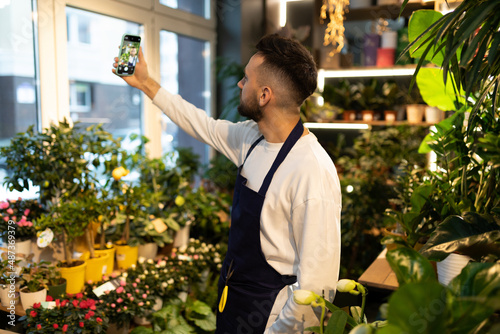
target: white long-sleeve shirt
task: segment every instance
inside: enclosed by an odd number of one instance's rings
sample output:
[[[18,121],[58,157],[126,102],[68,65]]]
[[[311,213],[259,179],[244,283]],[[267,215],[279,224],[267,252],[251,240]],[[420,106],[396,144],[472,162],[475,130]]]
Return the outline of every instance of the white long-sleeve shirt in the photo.
[[[293,299],[292,290],[297,289],[311,290],[320,295],[324,292],[326,298],[333,302],[340,263],[340,227],[341,195],[339,179],[333,162],[311,132],[299,139],[276,172],[268,189],[261,213],[261,229],[260,234],[262,251],[270,265],[282,275],[297,275],[297,282],[294,286],[286,287],[279,293],[270,315],[265,333],[302,333],[305,328],[319,325],[318,310],[313,311],[311,306],[298,305]],[[172,95],[161,87],[153,101],[170,119],[190,135],[207,144],[223,154],[238,166],[242,164],[251,145],[261,134],[256,123],[252,121],[234,123],[224,120],[216,120],[206,115],[205,111],[197,108],[177,95]],[[255,148],[246,161],[241,172],[248,181],[247,186],[257,192],[280,149],[283,143],[269,143],[264,139]]]

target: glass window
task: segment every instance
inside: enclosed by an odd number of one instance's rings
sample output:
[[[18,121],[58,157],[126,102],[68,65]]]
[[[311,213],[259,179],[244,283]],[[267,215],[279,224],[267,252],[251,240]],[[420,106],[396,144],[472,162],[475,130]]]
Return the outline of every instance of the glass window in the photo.
[[[36,42],[32,17],[32,11],[36,6],[36,1],[0,1],[0,58],[0,146],[9,145],[9,141],[16,133],[26,131],[29,126],[34,125],[37,129],[39,110],[39,90],[37,78],[37,56],[35,46]],[[6,163],[0,155],[0,200],[20,197],[36,197],[36,189],[32,188],[30,192],[11,192],[3,187],[3,180],[7,176]]]
[[[112,73],[111,66],[114,57],[118,56],[120,42],[124,33],[142,35],[143,31],[143,25],[67,6],[66,11],[68,26],[68,73],[70,89],[70,113],[72,120],[81,122],[85,126],[100,123],[104,123],[104,129],[110,132],[116,137],[121,137],[125,139],[132,133],[142,133],[141,119],[143,107],[142,95],[140,91],[127,85],[123,80]],[[124,140],[122,144],[127,149],[128,141]]]
[[[160,31],[161,79],[161,85],[173,94],[179,94],[185,99],[197,107],[204,110],[210,115],[211,96],[210,89],[210,43],[204,40],[189,37],[172,32],[166,31]],[[188,147],[192,148],[194,153],[198,154],[202,163],[208,163],[208,149],[207,145],[201,143],[181,130],[164,115],[163,116],[162,147],[164,152],[168,152],[177,147]]]
[[[210,19],[210,0],[160,0],[160,4],[173,8],[182,10],[202,17],[206,19]]]

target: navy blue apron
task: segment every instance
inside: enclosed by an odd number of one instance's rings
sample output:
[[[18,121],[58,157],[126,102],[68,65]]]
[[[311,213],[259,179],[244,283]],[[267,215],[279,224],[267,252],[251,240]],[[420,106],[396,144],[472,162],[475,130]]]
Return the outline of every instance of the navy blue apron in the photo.
[[[222,311],[217,311],[217,325],[216,334],[236,334],[263,333],[265,329],[270,313],[279,292],[286,286],[296,282],[296,276],[282,275],[269,265],[262,252],[260,238],[260,218],[265,196],[275,172],[303,133],[304,129],[301,121],[299,120],[280,150],[259,191],[255,192],[246,186],[247,180],[241,174],[241,170],[245,161],[256,146],[264,137],[262,136],[253,143],[238,171],[233,199],[228,247],[228,251],[222,266],[218,287],[218,300],[220,301],[223,290],[227,285],[227,299]]]

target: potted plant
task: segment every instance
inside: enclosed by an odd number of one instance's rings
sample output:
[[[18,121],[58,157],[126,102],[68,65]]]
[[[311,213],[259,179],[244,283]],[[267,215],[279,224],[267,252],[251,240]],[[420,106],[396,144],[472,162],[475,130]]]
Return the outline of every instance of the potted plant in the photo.
[[[325,84],[324,89],[322,94],[325,102],[327,102],[332,105],[341,108],[343,117],[344,121],[345,120],[351,121],[356,119],[356,109],[359,107],[357,103],[360,93],[357,86],[352,84],[347,80],[342,80],[336,85]]]
[[[374,120],[378,117],[375,113],[376,110],[379,110],[383,100],[380,95],[380,85],[377,79],[373,78],[366,85],[362,82],[357,83],[357,89],[359,92],[359,97],[357,101],[360,105],[362,110],[362,117],[363,121],[370,121]]]
[[[19,298],[19,291],[22,281],[20,274],[23,268],[19,266],[20,260],[15,260],[9,259],[6,253],[2,253],[0,264],[0,299],[3,307],[8,307],[12,305],[17,305]]]
[[[32,307],[34,303],[40,303],[45,301],[47,296],[48,281],[45,274],[44,269],[41,267],[46,263],[42,262],[40,263],[32,263],[27,267],[23,268],[22,277],[22,281],[20,289],[20,296],[22,305],[24,309],[28,309]]]
[[[17,199],[9,199],[5,201],[0,201],[0,233],[5,248],[8,248],[9,242],[9,235],[15,237],[15,243],[10,243],[13,247],[9,248],[15,253],[17,258],[26,258],[33,252],[31,251],[32,239],[37,235],[33,221],[41,214],[42,210],[41,206],[37,200],[24,200],[19,198]]]
[[[56,299],[51,302],[52,306],[46,308],[38,303],[34,304],[32,308],[26,310],[26,315],[19,319],[23,322],[27,334],[38,334],[42,333],[47,334],[72,333],[90,334],[99,333],[106,333],[109,321],[108,316],[102,308],[100,308],[97,300],[87,297],[82,294],[78,294],[73,297],[69,297],[65,299]]]
[[[393,122],[397,120],[397,114],[396,105],[401,104],[401,94],[397,85],[394,81],[385,81],[381,88],[382,107],[384,114],[384,119],[388,122]]]

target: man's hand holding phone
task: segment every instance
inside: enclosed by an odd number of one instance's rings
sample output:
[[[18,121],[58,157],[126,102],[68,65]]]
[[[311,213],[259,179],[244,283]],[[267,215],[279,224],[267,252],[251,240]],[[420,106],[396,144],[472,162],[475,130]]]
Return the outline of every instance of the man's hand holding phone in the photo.
[[[126,82],[131,86],[137,88],[141,90],[149,97],[153,99],[160,87],[158,83],[151,78],[149,76],[147,65],[142,49],[140,46],[138,54],[138,61],[136,62],[134,74],[130,76],[119,76]],[[117,69],[119,65],[120,58],[115,56],[112,72],[117,75]]]

